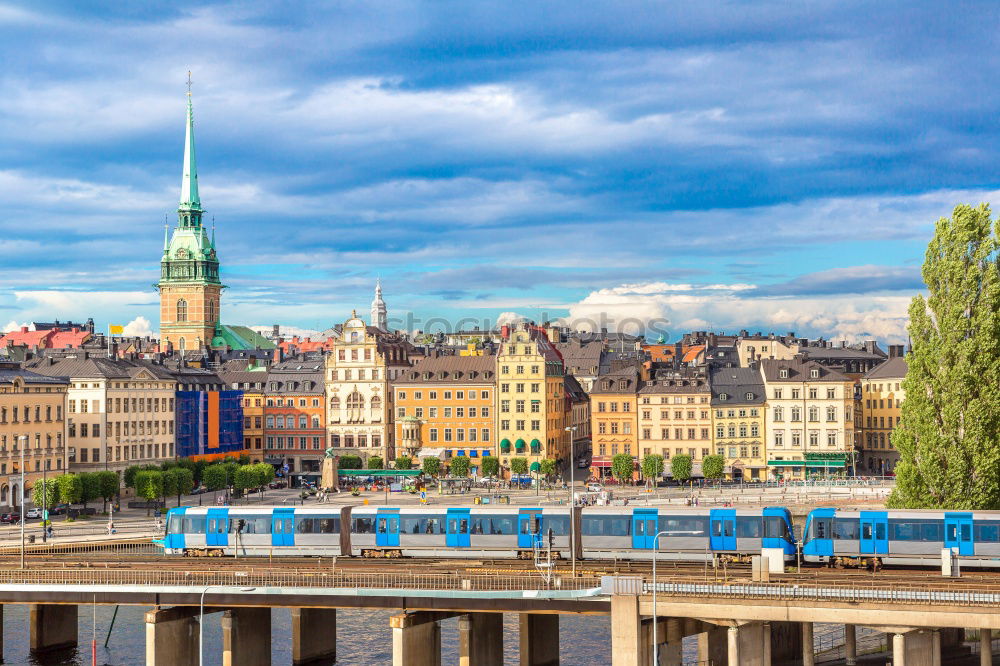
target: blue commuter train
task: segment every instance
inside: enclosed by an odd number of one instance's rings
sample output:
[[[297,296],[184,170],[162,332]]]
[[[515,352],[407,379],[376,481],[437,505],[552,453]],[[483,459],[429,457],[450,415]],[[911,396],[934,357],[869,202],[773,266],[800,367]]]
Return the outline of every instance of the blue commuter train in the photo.
[[[659,543],[659,559],[701,560],[717,556],[741,561],[761,552],[762,548],[780,549],[787,560],[797,553],[790,514],[786,508],[729,509],[594,507],[590,508],[482,506],[471,507],[313,507],[182,507],[169,510],[163,547],[167,555],[206,556],[238,555],[243,556],[464,557],[524,558],[533,556],[535,548],[551,545],[554,557],[569,558],[573,551],[580,559],[652,559],[654,544]]]
[[[863,566],[898,565],[937,566],[941,564],[942,550],[949,549],[961,557],[963,566],[980,567],[1000,567],[1000,512],[909,510],[846,510],[831,508],[820,508],[810,511],[804,531],[802,553],[805,561],[838,566]]]

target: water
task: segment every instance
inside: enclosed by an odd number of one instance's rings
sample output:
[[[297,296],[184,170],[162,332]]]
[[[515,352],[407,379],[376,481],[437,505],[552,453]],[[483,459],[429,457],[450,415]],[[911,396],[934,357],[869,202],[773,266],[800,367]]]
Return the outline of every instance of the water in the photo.
[[[389,617],[401,611],[338,609],[337,626],[338,664],[349,665],[387,664],[391,662],[391,633]],[[28,606],[11,604],[3,606],[4,665],[62,665],[89,666],[91,662],[90,642],[95,634],[94,607],[81,605],[79,609],[79,647],[37,658],[29,655],[28,636]],[[115,606],[96,606],[97,664],[112,666],[133,666],[145,662],[145,633],[144,614],[150,607],[121,605],[107,649],[103,647]],[[561,615],[560,620],[561,662],[582,666],[601,666],[610,663],[610,618],[606,616],[583,616]],[[272,664],[288,664],[291,660],[291,620],[289,609],[272,608]],[[214,666],[221,665],[222,634],[219,613],[206,616],[204,639],[204,664]],[[441,622],[442,664],[455,664],[458,660],[458,638],[457,617]],[[504,655],[506,664],[518,664],[518,617],[514,612],[504,615]]]

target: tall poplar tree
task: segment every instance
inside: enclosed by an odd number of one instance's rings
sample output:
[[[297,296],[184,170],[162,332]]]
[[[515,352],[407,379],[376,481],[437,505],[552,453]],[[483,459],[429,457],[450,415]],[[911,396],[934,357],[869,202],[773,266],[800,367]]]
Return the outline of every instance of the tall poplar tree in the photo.
[[[891,440],[901,456],[896,469],[897,485],[887,504],[897,508],[1000,509],[1000,277],[998,265],[999,231],[986,204],[974,208],[966,205],[956,206],[951,217],[939,219],[921,271],[929,296],[916,295],[909,309],[911,350],[907,357],[908,371],[903,383],[906,396],[902,406],[902,423],[893,431]]]

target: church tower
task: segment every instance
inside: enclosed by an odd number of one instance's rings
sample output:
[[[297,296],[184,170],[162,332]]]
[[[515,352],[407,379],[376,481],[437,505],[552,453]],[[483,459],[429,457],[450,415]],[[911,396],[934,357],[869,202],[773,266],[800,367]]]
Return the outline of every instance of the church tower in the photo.
[[[165,227],[160,281],[156,286],[160,294],[160,327],[161,349],[165,350],[169,344],[176,351],[188,351],[212,346],[220,318],[220,298],[223,287],[219,278],[219,264],[214,244],[214,227],[211,239],[202,224],[203,211],[199,195],[195,153],[193,113],[189,73],[186,132],[181,192],[177,226],[168,240]]]
[[[380,279],[377,279],[375,291],[375,297],[371,305],[371,325],[388,332],[387,315],[387,308],[382,296],[382,291]]]

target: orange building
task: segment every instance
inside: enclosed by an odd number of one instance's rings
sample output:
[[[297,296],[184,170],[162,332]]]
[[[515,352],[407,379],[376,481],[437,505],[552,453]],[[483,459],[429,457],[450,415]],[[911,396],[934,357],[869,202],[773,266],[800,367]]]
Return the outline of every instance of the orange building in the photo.
[[[494,428],[495,358],[490,356],[439,356],[425,358],[412,368],[406,370],[392,382],[395,408],[395,438],[398,444],[397,454],[418,457],[438,457],[446,464],[455,456],[471,457],[473,470],[477,472],[480,458],[494,454]]]
[[[287,467],[287,474],[296,487],[302,481],[320,482],[320,466],[324,455],[326,429],[324,395],[324,361],[320,356],[294,358],[272,366],[267,375],[264,412],[265,461],[281,467]]]
[[[638,446],[637,395],[640,382],[638,369],[633,367],[618,370],[599,376],[595,382],[590,394],[591,407],[592,471],[593,476],[610,476],[613,456],[620,454],[638,455]]]
[[[676,357],[680,356],[679,362],[685,364],[699,364],[704,361],[705,345],[689,345],[661,343],[642,344],[641,349],[649,354],[649,361],[653,363],[671,363]]]

